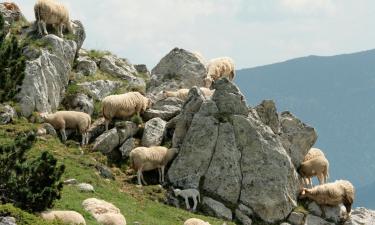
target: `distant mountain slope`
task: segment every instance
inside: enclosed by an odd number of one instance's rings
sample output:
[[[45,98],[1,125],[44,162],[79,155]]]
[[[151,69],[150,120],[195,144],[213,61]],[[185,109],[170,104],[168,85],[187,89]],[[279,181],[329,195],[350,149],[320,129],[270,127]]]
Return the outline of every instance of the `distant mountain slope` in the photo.
[[[367,191],[365,198],[362,192],[367,190],[375,184],[375,50],[371,50],[357,53],[326,57],[310,56],[264,66],[248,69],[238,70],[236,82],[246,96],[249,103],[255,105],[264,99],[275,99],[279,111],[289,110],[317,129],[319,137],[316,146],[321,148],[325,151],[330,162],[330,170],[331,180],[340,179],[347,179],[353,182],[357,188],[359,198],[355,205],[375,208],[375,192]]]

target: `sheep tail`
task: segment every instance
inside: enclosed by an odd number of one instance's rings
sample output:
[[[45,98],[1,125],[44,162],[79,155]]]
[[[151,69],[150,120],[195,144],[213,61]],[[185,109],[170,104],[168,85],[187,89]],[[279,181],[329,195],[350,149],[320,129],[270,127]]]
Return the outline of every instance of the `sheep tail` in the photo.
[[[351,195],[348,195],[345,191],[344,200],[343,198],[343,203],[345,207],[348,214],[351,212],[351,207],[353,203],[354,200],[353,199]]]

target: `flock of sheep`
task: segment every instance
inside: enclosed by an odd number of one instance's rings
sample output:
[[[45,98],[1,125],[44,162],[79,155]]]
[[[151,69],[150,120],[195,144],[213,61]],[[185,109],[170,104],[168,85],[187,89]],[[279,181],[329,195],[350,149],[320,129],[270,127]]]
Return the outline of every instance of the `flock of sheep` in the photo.
[[[354,186],[348,181],[339,180],[333,183],[326,183],[328,178],[329,163],[322,151],[313,147],[305,157],[298,171],[301,176],[303,187],[300,194],[300,198],[308,198],[316,202],[321,205],[328,205],[335,206],[343,203],[349,215],[354,199]],[[142,172],[151,170],[158,169],[159,173],[159,182],[163,184],[165,166],[173,159],[178,152],[177,149],[170,149],[160,146],[154,146],[150,147],[138,147],[132,150],[130,154],[130,161],[132,166],[137,173],[137,180],[139,185],[146,184]],[[134,115],[139,115],[152,105],[151,100],[138,92],[129,92],[124,94],[107,96],[102,101],[102,113],[105,120],[106,131],[112,119],[116,118],[127,119]],[[62,5],[52,0],[38,0],[34,8],[38,32],[42,35],[48,34],[47,29],[47,25],[51,25],[57,29],[58,36],[63,37],[63,32],[65,28],[70,32],[73,32],[73,26],[69,18],[68,10]],[[41,118],[46,122],[50,123],[55,129],[60,131],[63,143],[67,140],[65,129],[75,129],[79,131],[82,136],[82,145],[87,145],[89,138],[88,133],[91,123],[91,116],[83,112],[67,111],[59,111],[52,114],[41,114]],[[207,97],[213,96],[214,90],[210,89],[213,81],[223,77],[233,80],[235,76],[235,68],[234,61],[228,57],[212,59],[207,65],[207,76],[203,79],[204,87],[200,87],[203,94]],[[200,199],[199,191],[194,189],[180,190],[175,188],[174,195],[184,197],[186,204],[186,209],[190,208],[188,199],[192,198],[194,202],[193,210],[195,210]],[[189,89],[180,89],[173,91],[167,90],[163,92],[164,97],[176,97],[186,101]],[[208,223],[198,219],[193,218],[186,221],[183,225],[207,225]],[[312,177],[317,175],[320,185],[312,188]],[[6,7],[19,9],[14,3],[7,3]],[[48,213],[44,216],[48,218]]]

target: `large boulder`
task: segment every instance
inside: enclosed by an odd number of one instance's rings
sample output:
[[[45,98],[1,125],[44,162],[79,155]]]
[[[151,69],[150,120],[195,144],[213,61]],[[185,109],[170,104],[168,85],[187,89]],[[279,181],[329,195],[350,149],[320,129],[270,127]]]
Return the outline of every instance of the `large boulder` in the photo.
[[[154,118],[146,122],[143,134],[142,141],[142,145],[146,147],[154,146],[158,146],[161,145],[163,138],[165,133],[166,123],[165,121],[159,118]]]
[[[263,100],[259,105],[255,107],[255,111],[256,110],[258,115],[262,122],[270,127],[275,134],[279,134],[281,130],[279,118],[276,107],[275,102],[272,100]]]
[[[26,62],[25,75],[23,82],[20,88],[20,92],[16,96],[20,104],[21,114],[26,117],[30,116],[33,111],[48,112],[56,111],[64,96],[66,86],[68,85],[69,76],[73,63],[76,52],[78,48],[76,42],[71,40],[62,39],[54,35],[47,35],[40,40],[48,45],[48,49],[44,48],[40,49],[40,55],[35,59],[30,60]]]
[[[232,220],[232,213],[230,209],[228,208],[223,204],[211,198],[207,197],[203,197],[202,201],[202,205],[203,211],[212,216],[228,220]]]
[[[242,94],[234,84],[226,79],[222,79],[214,83],[216,91],[211,101],[203,98],[197,88],[192,88],[189,93],[189,97],[177,118],[174,138],[178,135],[178,140],[173,144],[180,149],[179,153],[168,171],[168,177],[173,186],[184,188],[197,188],[206,196],[222,203],[228,208],[232,209],[238,205],[249,210],[239,210],[245,215],[250,216],[245,211],[255,215],[265,221],[271,223],[285,219],[296,205],[299,186],[298,176],[291,159],[283,146],[279,136],[275,134],[269,126],[265,125],[254,110],[248,108]],[[228,101],[229,97],[232,102]]]
[[[90,97],[85,94],[79,93],[74,95],[68,96],[64,99],[63,104],[65,105],[66,109],[76,111],[84,112],[90,115],[92,115],[94,111],[94,102],[93,98]]]
[[[166,121],[168,121],[180,113],[181,111],[182,106],[184,102],[180,99],[175,97],[168,97],[170,98],[162,99],[154,103],[151,108],[146,110],[143,115],[143,117],[147,120],[158,117]]]
[[[207,73],[205,65],[201,58],[195,54],[186,50],[178,48],[174,48],[174,49],[161,59],[159,63],[152,69],[151,74],[151,80],[148,89],[148,93],[151,95],[155,95],[164,90],[176,89],[183,88],[191,88],[194,86],[199,86],[199,87],[204,85],[203,81]]]
[[[81,87],[89,94],[96,99],[101,100],[115,91],[123,85],[123,83],[119,81],[101,80],[96,80],[98,81],[80,83],[77,85]]]
[[[88,57],[81,57],[76,60],[77,66],[76,64],[76,69],[78,73],[81,73],[86,76],[94,75],[96,73],[97,69],[97,64],[92,60]]]
[[[95,141],[93,146],[93,150],[95,151],[99,151],[105,154],[107,154],[113,151],[120,143],[119,135],[116,128],[114,128],[112,129],[107,131],[98,137]]]
[[[366,225],[375,224],[375,211],[366,209],[367,208],[360,207],[355,209],[351,212],[351,214],[350,218],[346,221],[344,225]]]
[[[315,143],[317,139],[317,134],[314,128],[308,125],[307,125],[297,118],[291,113],[287,111],[288,112],[282,112],[280,116],[281,132],[280,136],[284,147],[287,152],[291,158],[294,165],[297,169],[299,167],[305,156],[310,149]]]
[[[334,223],[329,222],[319,217],[312,215],[311,216],[310,214],[306,216],[305,220],[304,225],[334,225]]]

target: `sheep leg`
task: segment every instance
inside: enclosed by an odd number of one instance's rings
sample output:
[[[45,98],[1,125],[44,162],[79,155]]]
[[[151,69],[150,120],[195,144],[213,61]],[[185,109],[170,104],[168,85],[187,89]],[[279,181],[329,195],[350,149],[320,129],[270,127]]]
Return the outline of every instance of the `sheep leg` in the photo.
[[[46,27],[46,22],[44,21],[40,21],[43,29],[43,33],[44,35],[48,35],[48,33]]]
[[[165,166],[162,166],[161,169],[161,180],[162,182],[160,183],[164,183],[164,176]]]
[[[185,197],[185,199],[186,209],[189,210],[190,208],[189,201],[187,197]]]
[[[160,185],[162,182],[162,177],[161,179],[162,175],[161,168],[158,168],[159,180]]]
[[[63,38],[63,31],[62,33],[63,29],[63,24],[59,24],[58,27],[58,36],[62,38]]]
[[[193,211],[195,211],[197,206],[197,197],[196,195],[193,199],[194,203],[193,207]]]
[[[137,172],[137,175],[138,185],[142,186],[141,179],[142,175],[142,171],[140,168]]]
[[[105,126],[107,132],[108,130],[108,129],[110,121],[106,119],[105,122]]]
[[[324,178],[322,174],[321,173],[318,177],[317,175],[319,182],[320,185],[324,184]]]
[[[81,146],[84,146],[86,142],[86,133],[83,133],[82,136]]]
[[[67,139],[66,133],[64,128],[60,130],[60,131],[62,138],[63,143],[65,143]]]
[[[142,182],[146,185],[147,185],[147,183],[144,178],[143,176],[142,169],[144,168],[141,168],[137,171],[141,174],[139,175]],[[143,185],[140,183],[139,181],[140,185]]]

